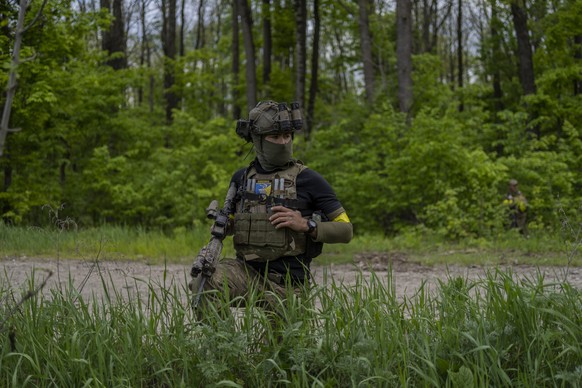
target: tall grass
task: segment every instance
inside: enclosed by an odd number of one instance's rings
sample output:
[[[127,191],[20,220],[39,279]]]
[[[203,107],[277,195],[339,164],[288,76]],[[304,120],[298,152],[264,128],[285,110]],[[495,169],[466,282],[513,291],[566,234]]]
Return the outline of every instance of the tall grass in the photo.
[[[170,260],[174,262],[190,261],[202,246],[208,242],[210,229],[196,230],[177,229],[171,233],[167,233],[157,230],[147,230],[138,227],[106,226],[88,229],[75,228],[41,228],[8,226],[0,222],[0,258],[12,256],[79,258],[98,258],[108,260],[134,260],[147,261],[153,263],[162,263]],[[230,246],[225,246],[225,252],[229,252]]]
[[[223,314],[235,302],[226,298],[213,308],[206,309],[202,322],[197,320],[188,303],[190,296],[182,285],[174,283],[149,284],[146,292],[136,295],[114,287],[102,300],[95,297],[85,301],[71,285],[32,295],[13,315],[10,308],[20,301],[19,291],[0,281],[0,316],[9,318],[0,330],[0,386],[89,386],[93,387],[146,386],[165,387],[188,386],[396,387],[407,386],[463,387],[478,386],[580,386],[582,382],[582,293],[567,283],[548,284],[542,276],[518,279],[512,273],[494,270],[478,281],[455,277],[442,281],[434,292],[422,286],[413,297],[398,299],[391,284],[391,277],[359,277],[355,285],[345,285],[328,278],[300,298],[292,293],[279,302],[281,309],[274,313],[249,304],[231,314]],[[35,285],[32,279],[26,288],[33,289]],[[251,299],[260,299],[262,295],[252,294]]]
[[[50,228],[29,228],[8,226],[0,222],[0,258],[28,256],[33,257],[70,258],[116,260],[137,260],[160,264],[165,262],[190,263],[199,250],[209,239],[209,228],[205,227],[191,230],[180,228],[170,232],[133,227],[107,226],[91,229],[78,228],[75,224],[63,224]],[[445,263],[477,264],[522,263],[545,265],[582,265],[582,260],[579,255],[580,243],[573,249],[565,244],[562,237],[552,236],[541,233],[526,239],[513,231],[490,240],[474,239],[455,242],[443,240],[429,231],[419,231],[390,238],[380,235],[357,234],[350,244],[325,245],[323,254],[315,262],[324,264],[352,262],[355,255],[367,252],[402,252],[409,258],[426,264]],[[229,257],[235,256],[230,238],[225,241],[224,254]]]

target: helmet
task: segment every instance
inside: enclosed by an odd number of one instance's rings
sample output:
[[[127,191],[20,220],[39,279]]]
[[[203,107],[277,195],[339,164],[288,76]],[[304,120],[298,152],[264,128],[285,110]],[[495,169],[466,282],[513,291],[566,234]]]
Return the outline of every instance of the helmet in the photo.
[[[291,103],[291,109],[288,108],[286,103],[279,103],[269,100],[260,102],[249,112],[249,120],[240,120],[237,122],[236,133],[242,138],[248,142],[252,141],[252,134],[257,135],[265,135],[289,132],[293,132],[302,128],[302,118],[299,103],[295,102]]]
[[[518,185],[518,181],[514,179],[510,179],[509,181],[509,185],[514,186]]]

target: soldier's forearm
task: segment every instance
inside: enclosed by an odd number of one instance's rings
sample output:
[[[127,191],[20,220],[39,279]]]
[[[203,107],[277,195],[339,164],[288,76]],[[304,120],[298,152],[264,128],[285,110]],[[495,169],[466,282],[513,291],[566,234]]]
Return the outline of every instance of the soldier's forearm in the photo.
[[[353,236],[353,227],[351,223],[347,222],[317,222],[317,238],[314,240],[318,242],[329,243],[349,243]]]

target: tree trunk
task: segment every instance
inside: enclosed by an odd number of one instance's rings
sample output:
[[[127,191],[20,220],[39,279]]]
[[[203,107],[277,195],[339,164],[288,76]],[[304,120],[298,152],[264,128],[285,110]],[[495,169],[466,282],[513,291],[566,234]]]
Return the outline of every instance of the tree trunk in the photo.
[[[14,46],[6,91],[6,97],[1,120],[0,121],[0,157],[3,156],[5,143],[8,133],[17,131],[19,129],[13,129],[9,128],[9,123],[11,114],[11,110],[17,86],[17,76],[16,72],[20,62],[20,52],[22,41],[22,37],[25,30],[24,22],[25,18],[25,14],[29,4],[28,0],[20,0],[20,6],[16,28]]]
[[[139,64],[141,69],[145,68],[146,48],[147,43],[146,24],[145,20],[146,14],[145,0],[141,0],[139,7],[139,17],[141,32],[142,33],[140,45]],[[142,105],[144,97],[144,85],[140,84],[137,91],[138,95],[138,106]]]
[[[306,0],[295,0],[295,11],[296,33],[296,45],[295,82],[295,100],[299,102],[302,107],[305,105],[306,65],[306,45],[307,11]]]
[[[199,4],[197,14],[198,19],[197,26],[196,40],[195,45],[195,49],[199,49],[203,47],[204,47],[204,0],[199,0]]]
[[[185,36],[184,38],[185,30],[185,0],[181,0],[180,15],[180,21],[179,42],[179,56],[182,57],[185,55]]]
[[[178,104],[178,99],[176,93],[172,90],[175,83],[175,76],[176,42],[176,0],[162,0],[163,21],[162,34],[162,43],[164,55],[164,95],[166,103],[166,123],[170,125],[173,121],[173,110],[177,108]]]
[[[147,14],[148,0],[141,0],[140,13],[140,19],[142,35],[142,39],[140,53],[140,66],[143,68],[151,69],[151,48],[147,31]],[[155,79],[153,74],[149,74],[148,79],[148,100],[149,112],[152,113],[154,108]],[[138,101],[140,105],[143,103],[144,87],[140,86],[138,93]]]
[[[150,113],[154,113],[155,101],[155,77],[152,73],[149,76],[149,96],[148,94],[149,109]],[[148,38],[146,46],[146,58],[147,68],[150,69],[152,68],[152,64],[151,57],[152,52],[150,42]],[[146,30],[143,31],[146,33]],[[145,18],[144,21],[145,23]]]
[[[109,57],[106,63],[114,69],[117,70],[127,68],[126,45],[123,11],[123,4],[122,0],[114,0],[112,5],[109,0],[101,0],[101,9],[113,15],[109,28],[109,30],[103,30],[102,37],[102,49],[108,53]]]
[[[311,80],[309,92],[309,99],[307,109],[305,135],[306,139],[309,139],[313,130],[314,116],[314,109],[318,88],[318,69],[319,47],[320,33],[321,21],[319,11],[319,0],[314,0],[313,5],[314,28],[313,37],[313,43],[311,63]]]
[[[1,192],[7,192],[10,187],[12,183],[13,175],[13,167],[9,164],[4,167],[3,171],[4,175],[3,182],[3,187]],[[1,211],[0,216],[4,215],[12,210],[10,204],[6,201],[1,201],[5,203],[0,210]],[[10,222],[10,218],[6,217],[4,222]],[[10,160],[10,158],[7,159]]]
[[[342,62],[338,62],[334,67],[335,73],[335,78],[340,95],[336,96],[339,100],[341,98],[341,94],[346,93],[348,90],[347,79],[345,66]],[[344,58],[347,54],[344,50],[343,45],[341,34],[338,27],[335,27],[333,33],[334,40],[331,40],[333,49],[336,56],[340,58]],[[336,54],[335,49],[338,49]]]
[[[413,100],[412,69],[412,29],[411,0],[397,0],[396,8],[397,24],[397,58],[398,80],[398,93],[399,107],[400,111],[409,114],[411,109]]]
[[[431,44],[430,40],[431,38],[430,30],[432,17],[431,8],[429,4],[428,0],[422,0],[422,7],[423,7],[422,11],[423,16],[422,21],[422,28],[421,32],[422,36],[422,52],[430,52],[430,48]]]
[[[582,61],[582,35],[576,35],[574,38],[574,42],[576,46],[575,58],[577,63],[580,64]],[[574,81],[574,95],[578,95],[582,94],[582,79],[578,78],[578,79]]]
[[[239,95],[238,87],[239,85],[240,60],[239,39],[239,18],[238,1],[236,0],[232,2],[232,86],[233,106],[233,110],[232,112],[234,121],[241,118],[241,109],[238,103]]]
[[[447,0],[444,11],[438,9],[438,0],[433,0],[431,7],[432,20],[433,24],[432,37],[428,51],[432,53],[438,48],[438,38],[442,35],[440,32],[444,24],[448,20],[452,10],[453,6],[453,0]],[[442,15],[439,21],[438,15]]]
[[[501,86],[501,75],[499,67],[496,65],[497,59],[501,57],[501,49],[500,40],[501,38],[498,29],[499,26],[501,26],[501,22],[498,17],[498,8],[495,0],[492,0],[491,17],[491,21],[490,23],[491,29],[492,49],[491,56],[492,80],[493,84],[493,90],[494,108],[496,112],[503,110],[503,92]]]
[[[257,84],[256,71],[255,48],[252,32],[252,19],[251,10],[246,0],[237,0],[242,22],[243,40],[246,58],[246,67],[245,65],[246,82],[247,112],[249,112],[256,106],[257,98]]]
[[[375,80],[374,67],[372,53],[372,40],[369,25],[370,0],[358,0],[359,10],[359,22],[360,42],[363,65],[365,88],[367,100],[369,104],[373,103],[375,95]]]
[[[264,88],[269,83],[271,70],[272,42],[270,0],[263,0],[263,67],[263,82]]]
[[[226,117],[228,113],[227,108],[228,82],[228,77],[221,73],[219,84],[220,82],[219,93],[213,92],[213,95],[216,101],[217,107],[217,112],[220,117]],[[217,1],[216,6],[213,11],[213,19],[216,20],[215,28],[210,36],[215,38],[212,41],[214,47],[218,47],[219,43],[222,39],[223,35],[223,10],[225,1]],[[215,74],[217,73],[217,69],[214,63],[212,61],[209,66],[213,66],[211,71]]]
[[[419,0],[410,0],[411,4],[411,20],[417,21],[421,21],[420,13]],[[422,48],[420,47],[422,43],[418,38],[419,33],[416,30],[414,36],[413,34],[412,45],[412,51],[415,52],[422,52]]]
[[[519,77],[523,89],[524,95],[535,94],[536,90],[535,79],[533,64],[533,57],[528,28],[527,23],[527,15],[524,2],[526,0],[513,0],[511,3],[511,9],[517,41],[517,45],[519,68]]]
[[[455,70],[456,69],[455,54],[455,43],[453,38],[454,34],[454,23],[451,21],[448,25],[448,34],[451,38],[447,40],[447,45],[448,49],[447,53],[448,57],[449,70],[447,75],[448,77],[448,81],[453,91],[456,87]]]
[[[463,51],[463,15],[462,10],[463,4],[462,0],[458,0],[457,26],[457,63],[458,71],[457,75],[458,81],[458,86],[461,91],[464,85],[464,74]],[[463,97],[461,92],[460,96],[460,100],[458,110],[462,112],[464,109]]]

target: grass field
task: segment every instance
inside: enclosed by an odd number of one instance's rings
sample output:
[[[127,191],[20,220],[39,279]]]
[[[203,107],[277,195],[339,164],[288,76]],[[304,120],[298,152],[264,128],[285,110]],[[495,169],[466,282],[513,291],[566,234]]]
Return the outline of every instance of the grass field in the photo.
[[[300,298],[291,293],[278,301],[279,308],[273,311],[258,308],[251,304],[230,314],[233,300],[224,299],[198,319],[186,301],[189,297],[184,286],[151,284],[142,296],[129,298],[121,287],[106,294],[105,299],[83,299],[72,286],[63,285],[47,294],[34,291],[41,286],[31,279],[27,287],[19,288],[0,278],[0,386],[13,387],[276,387],[470,387],[511,386],[526,387],[555,386],[574,387],[582,385],[582,292],[566,282],[548,283],[542,276],[518,280],[509,272],[493,269],[482,280],[469,280],[459,277],[443,280],[433,293],[421,287],[413,297],[397,298],[390,281],[360,279],[349,285],[329,281],[314,288]],[[1,258],[29,256],[92,259],[119,259],[161,262],[191,263],[192,257],[205,242],[208,234],[176,230],[172,235],[121,228],[103,228],[94,230],[28,229],[0,226]],[[386,239],[380,236],[358,236],[350,245],[326,247],[326,258],[335,262],[347,262],[360,252],[405,252],[410,258],[426,263],[501,263],[510,251],[513,260],[550,265],[579,265],[577,242],[533,236],[527,239],[512,234],[494,241],[471,241],[454,244],[417,236]],[[264,295],[252,294],[250,300],[258,300]]]
[[[289,386],[294,387],[375,387],[429,386],[469,387],[512,386],[526,387],[555,386],[573,387],[582,385],[582,293],[565,283],[548,284],[541,278],[517,281],[509,273],[492,270],[484,280],[476,281],[454,278],[442,282],[433,294],[421,288],[414,297],[397,300],[390,286],[372,277],[370,282],[359,281],[349,286],[333,282],[318,286],[301,299],[292,294],[279,301],[279,309],[273,311],[247,306],[233,316],[228,308],[234,301],[225,300],[206,311],[201,322],[184,301],[186,291],[180,287],[151,287],[144,296],[128,299],[121,288],[101,300],[83,300],[71,286],[53,290],[49,296],[32,292],[25,294],[0,282],[0,386],[29,387],[221,387]],[[249,299],[258,300],[262,295],[252,294]],[[28,290],[33,290],[39,285],[30,283]]]
[[[170,233],[133,228],[115,227],[111,226],[94,229],[78,229],[72,225],[62,228],[21,228],[10,227],[0,223],[0,257],[17,257],[21,256],[38,257],[116,260],[136,260],[157,263],[169,262],[176,263],[189,263],[201,247],[207,243],[209,236],[209,229],[194,230],[178,229]],[[326,245],[322,256],[317,261],[321,263],[347,263],[352,261],[355,254],[369,252],[404,252],[410,259],[426,264],[446,263],[469,264],[490,264],[503,263],[509,255],[515,263],[523,263],[545,265],[565,265],[569,262],[573,265],[582,265],[578,236],[548,235],[544,233],[535,234],[526,239],[513,231],[487,239],[474,239],[457,242],[445,241],[427,232],[410,234],[388,239],[381,235],[361,235],[356,232],[355,236],[350,244]],[[234,256],[232,245],[228,239],[225,242],[224,252],[226,256]]]

